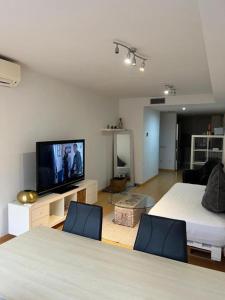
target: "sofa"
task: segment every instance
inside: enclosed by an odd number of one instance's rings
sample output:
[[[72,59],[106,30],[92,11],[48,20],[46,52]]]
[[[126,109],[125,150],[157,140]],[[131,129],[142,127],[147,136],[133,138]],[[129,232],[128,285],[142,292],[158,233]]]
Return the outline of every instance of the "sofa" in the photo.
[[[196,169],[191,170],[193,169],[184,170],[182,174],[183,183],[187,183],[203,185],[207,185],[208,180],[211,173],[213,169],[220,161],[217,159],[212,159],[208,161],[200,168],[195,170]]]

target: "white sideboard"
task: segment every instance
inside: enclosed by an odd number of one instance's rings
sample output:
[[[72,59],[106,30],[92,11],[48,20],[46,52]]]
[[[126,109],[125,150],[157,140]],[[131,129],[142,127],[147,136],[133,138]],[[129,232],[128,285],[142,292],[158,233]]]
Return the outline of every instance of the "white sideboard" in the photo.
[[[59,224],[65,220],[70,202],[71,201],[76,201],[91,204],[97,202],[97,191],[98,189],[96,180],[84,180],[77,184],[78,187],[68,192],[61,194],[52,193],[45,196],[39,197],[35,203],[31,204],[22,204],[18,201],[14,201],[8,204],[8,230],[10,234],[17,236],[33,228],[41,225],[49,227],[53,227]]]

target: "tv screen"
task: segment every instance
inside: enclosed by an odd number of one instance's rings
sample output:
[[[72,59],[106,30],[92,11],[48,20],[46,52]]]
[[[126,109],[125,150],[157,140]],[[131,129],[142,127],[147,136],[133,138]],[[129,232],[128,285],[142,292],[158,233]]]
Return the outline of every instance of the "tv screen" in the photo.
[[[84,179],[85,175],[85,140],[69,140],[67,141],[60,141],[38,142],[36,143],[37,167],[37,190],[38,194],[46,193],[60,187],[68,185]]]

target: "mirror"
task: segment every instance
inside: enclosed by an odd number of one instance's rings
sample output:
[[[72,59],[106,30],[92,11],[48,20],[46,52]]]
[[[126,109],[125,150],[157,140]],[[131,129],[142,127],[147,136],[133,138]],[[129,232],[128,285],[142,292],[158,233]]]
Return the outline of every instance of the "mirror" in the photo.
[[[134,184],[134,180],[133,161],[133,141],[132,136],[130,131],[124,131],[126,132],[115,133],[114,136],[114,177],[127,177],[130,182],[130,184]]]

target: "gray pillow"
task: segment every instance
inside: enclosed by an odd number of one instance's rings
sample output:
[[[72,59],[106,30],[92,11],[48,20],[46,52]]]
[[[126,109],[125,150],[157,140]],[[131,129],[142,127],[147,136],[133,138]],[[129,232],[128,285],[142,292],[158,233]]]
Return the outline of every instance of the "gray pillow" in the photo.
[[[217,164],[213,169],[209,178],[205,193],[202,200],[202,206],[211,211],[216,213],[225,212],[225,174],[223,170],[223,165],[221,164]]]

